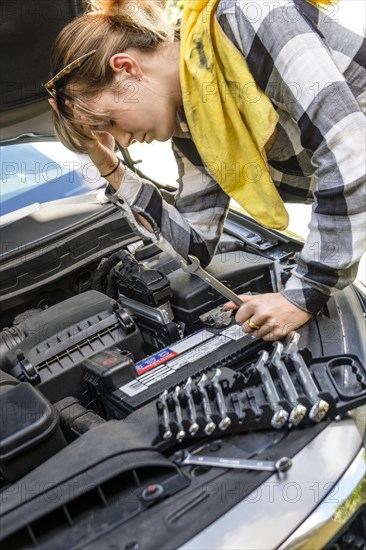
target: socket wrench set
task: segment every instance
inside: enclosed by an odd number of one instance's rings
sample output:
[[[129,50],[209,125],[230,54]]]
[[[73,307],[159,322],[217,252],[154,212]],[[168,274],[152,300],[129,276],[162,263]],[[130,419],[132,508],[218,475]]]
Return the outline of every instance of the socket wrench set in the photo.
[[[156,402],[159,430],[157,440],[167,445],[179,442],[186,438],[242,432],[252,430],[290,427],[319,422],[324,419],[331,419],[366,403],[366,373],[357,358],[351,355],[346,355],[317,359],[313,359],[308,349],[299,350],[297,334],[284,349],[282,342],[274,342],[271,354],[265,350],[260,351],[257,359],[242,373],[231,368],[214,366],[187,378],[184,382],[165,389]]]

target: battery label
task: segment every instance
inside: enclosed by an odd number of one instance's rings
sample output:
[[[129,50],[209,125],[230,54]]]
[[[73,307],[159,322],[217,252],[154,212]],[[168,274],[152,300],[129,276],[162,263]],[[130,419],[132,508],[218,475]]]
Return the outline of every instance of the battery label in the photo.
[[[146,359],[139,362],[135,365],[136,370],[138,375],[140,375],[166,362],[177,355],[177,352],[169,348],[162,349],[162,351],[151,356]]]
[[[135,365],[139,378],[119,388],[128,396],[132,397],[145,390],[150,386],[160,380],[167,377],[184,366],[194,362],[214,351],[231,340],[223,334],[216,335],[204,329],[147,358],[139,362]]]
[[[153,369],[158,366],[169,361],[171,359],[186,351],[195,347],[205,341],[214,337],[214,334],[206,330],[202,330],[181,340],[167,348],[164,349],[152,355],[147,358],[136,363],[135,367],[138,375],[141,375],[146,372]]]
[[[242,329],[242,325],[240,324],[234,324],[229,327],[221,332],[221,335],[228,337],[230,339],[234,340],[238,340],[244,338],[255,339],[256,337],[249,333],[244,333]]]
[[[177,370],[190,363],[192,363],[214,351],[229,341],[229,339],[224,337],[220,336],[214,338],[192,350],[189,351],[180,357],[176,358],[169,363],[169,367],[173,369],[173,370]]]

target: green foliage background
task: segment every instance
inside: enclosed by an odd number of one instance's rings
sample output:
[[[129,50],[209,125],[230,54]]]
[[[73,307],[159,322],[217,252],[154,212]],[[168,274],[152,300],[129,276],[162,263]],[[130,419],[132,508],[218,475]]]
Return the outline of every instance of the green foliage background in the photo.
[[[182,10],[184,6],[184,0],[169,0],[168,3],[168,4],[172,4],[171,5],[179,10]]]
[[[168,0],[167,7],[168,12],[169,16],[174,23],[176,22],[183,9],[184,5],[184,0]]]

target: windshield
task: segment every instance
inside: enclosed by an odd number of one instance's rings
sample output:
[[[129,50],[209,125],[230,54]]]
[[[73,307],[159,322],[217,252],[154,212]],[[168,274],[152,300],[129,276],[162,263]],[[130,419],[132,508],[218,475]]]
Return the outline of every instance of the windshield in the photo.
[[[35,203],[41,203],[83,194],[106,185],[105,181],[87,156],[73,153],[68,150],[59,142],[34,142],[9,145],[0,147],[2,174],[0,192],[0,214],[4,215]]]

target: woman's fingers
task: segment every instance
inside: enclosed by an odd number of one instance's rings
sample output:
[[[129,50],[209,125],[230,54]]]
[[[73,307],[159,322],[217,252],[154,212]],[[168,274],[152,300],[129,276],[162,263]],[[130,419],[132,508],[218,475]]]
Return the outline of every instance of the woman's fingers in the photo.
[[[239,306],[232,301],[228,301],[230,302],[227,302],[223,305],[224,309],[229,310],[233,310],[238,309]],[[243,294],[238,296],[244,304],[248,303],[256,295],[244,294]],[[244,306],[240,306],[240,308],[242,307]]]
[[[95,137],[97,138],[100,144],[108,148],[109,149],[114,151],[115,146],[115,142],[114,138],[110,133],[103,131],[97,131],[99,132],[94,132]]]
[[[278,293],[271,294],[241,295],[240,297],[245,304],[238,309],[235,318],[237,322],[242,324],[243,331],[268,341],[279,340],[283,338],[307,322],[312,315],[303,311],[289,301],[282,295]],[[237,307],[233,302],[229,302],[224,305],[225,309],[237,309]]]
[[[101,174],[108,174],[116,166],[115,145],[114,137],[108,132],[104,131],[93,130],[90,125],[90,119],[84,115],[71,100],[65,100],[65,104],[72,112],[74,118],[82,134],[78,138],[80,145],[83,150],[90,158]],[[52,108],[58,112],[57,108],[57,104],[54,99],[50,99],[49,102]]]

